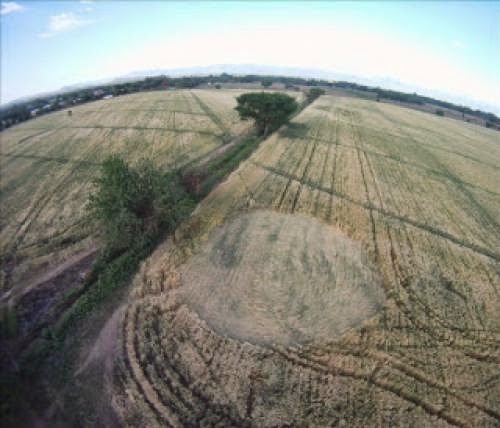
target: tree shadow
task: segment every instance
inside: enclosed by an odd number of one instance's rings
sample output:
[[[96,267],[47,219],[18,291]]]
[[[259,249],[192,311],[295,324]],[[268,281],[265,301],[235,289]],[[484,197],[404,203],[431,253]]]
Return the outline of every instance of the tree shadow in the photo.
[[[295,123],[290,123],[285,127],[279,131],[279,136],[286,138],[306,138],[308,133],[309,127],[303,123],[299,123],[293,122]]]

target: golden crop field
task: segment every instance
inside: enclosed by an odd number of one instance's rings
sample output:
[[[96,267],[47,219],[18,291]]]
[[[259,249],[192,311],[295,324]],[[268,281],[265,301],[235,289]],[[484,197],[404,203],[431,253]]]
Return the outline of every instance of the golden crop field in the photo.
[[[166,91],[134,94],[107,100],[101,100],[72,108],[72,116],[65,110],[39,117],[16,126],[1,133],[0,156],[2,212],[0,246],[7,267],[3,279],[4,287],[9,288],[39,275],[52,266],[56,266],[76,253],[91,248],[93,244],[84,215],[92,180],[99,170],[100,164],[107,155],[118,154],[132,164],[141,159],[149,159],[166,170],[179,167],[203,158],[252,125],[247,122],[241,122],[235,109],[235,98],[242,91],[230,90],[193,90],[189,91]]]
[[[126,425],[157,426],[345,426],[354,427],[379,426],[494,427],[500,422],[500,190],[500,134],[492,130],[388,104],[324,95],[260,145],[259,149],[208,196],[189,220],[142,265],[120,328],[122,362],[117,366],[112,403]]]

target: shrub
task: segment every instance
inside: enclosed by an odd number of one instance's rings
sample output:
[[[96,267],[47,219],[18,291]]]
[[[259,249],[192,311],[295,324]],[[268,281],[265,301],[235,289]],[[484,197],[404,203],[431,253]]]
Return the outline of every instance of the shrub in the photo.
[[[261,81],[261,85],[266,88],[270,87],[271,85],[272,87],[273,81],[270,79],[264,79]]]
[[[107,249],[113,252],[119,252],[128,248],[139,241],[148,242],[152,240],[161,232],[168,232],[174,227],[192,203],[180,182],[180,178],[175,174],[165,174],[156,169],[150,161],[143,161],[135,168],[131,168],[119,157],[111,156],[103,162],[101,174],[94,182],[96,189],[95,193],[90,196],[89,211],[91,218],[96,222]]]
[[[436,109],[435,114],[439,116],[444,116],[444,111],[440,109]]]
[[[315,87],[313,87],[306,92],[306,97],[307,103],[311,103],[320,96],[325,94],[325,92],[323,89]]]

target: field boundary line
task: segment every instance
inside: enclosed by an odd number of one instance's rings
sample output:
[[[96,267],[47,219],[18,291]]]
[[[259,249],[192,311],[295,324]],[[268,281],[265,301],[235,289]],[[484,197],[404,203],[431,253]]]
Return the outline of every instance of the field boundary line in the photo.
[[[203,101],[202,101],[200,97],[190,90],[189,92],[196,101],[200,107],[213,122],[223,133],[225,135],[231,135],[230,131],[224,124],[221,120],[209,106]]]

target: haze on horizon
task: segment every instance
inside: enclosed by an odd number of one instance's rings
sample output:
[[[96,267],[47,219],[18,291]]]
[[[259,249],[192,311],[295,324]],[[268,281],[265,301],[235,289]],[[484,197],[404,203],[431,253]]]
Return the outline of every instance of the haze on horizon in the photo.
[[[10,1],[1,3],[1,103],[79,83],[125,76],[135,72],[206,66],[217,64],[253,64],[323,70],[351,75],[381,87],[412,91],[500,114],[500,2],[379,2],[186,2],[120,2],[83,0],[58,2]]]

